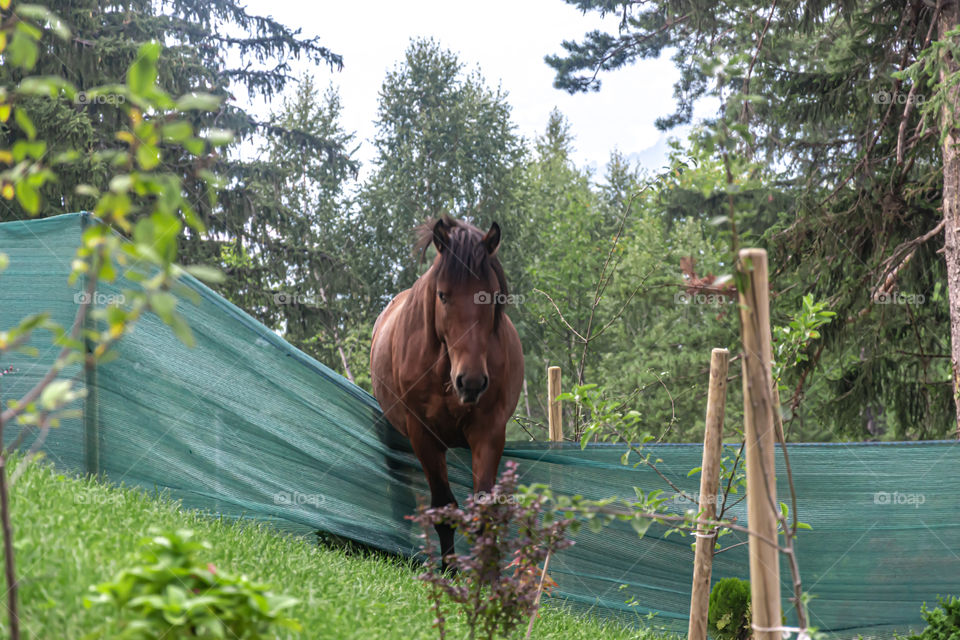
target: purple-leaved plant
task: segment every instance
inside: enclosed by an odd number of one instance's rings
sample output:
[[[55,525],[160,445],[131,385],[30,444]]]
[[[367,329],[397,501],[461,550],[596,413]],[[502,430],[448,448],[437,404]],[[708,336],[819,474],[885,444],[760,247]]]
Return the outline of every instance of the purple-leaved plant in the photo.
[[[520,623],[533,617],[537,613],[542,585],[552,583],[539,567],[549,555],[574,544],[564,536],[572,521],[552,518],[552,512],[543,510],[544,497],[536,494],[521,497],[516,494],[518,479],[516,462],[508,461],[498,482],[489,493],[470,496],[461,507],[451,505],[435,508],[419,507],[417,515],[408,517],[423,526],[422,549],[427,558],[427,570],[417,578],[429,584],[437,629],[441,640],[445,637],[444,600],[459,605],[469,629],[469,638],[509,637]],[[468,554],[447,557],[448,571],[439,570],[441,561],[430,531],[438,524],[449,524],[458,531],[469,548]]]

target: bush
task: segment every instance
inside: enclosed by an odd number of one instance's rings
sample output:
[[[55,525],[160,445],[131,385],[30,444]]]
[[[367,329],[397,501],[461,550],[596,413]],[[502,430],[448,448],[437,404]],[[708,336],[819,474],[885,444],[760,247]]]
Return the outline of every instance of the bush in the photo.
[[[709,600],[708,619],[708,628],[714,640],[747,640],[751,635],[751,617],[750,610],[751,594],[749,581],[742,580],[738,578],[727,578],[717,582],[712,589]]]
[[[925,603],[922,608],[922,615],[928,626],[921,633],[909,636],[908,640],[960,640],[960,598],[950,596],[948,599],[938,598],[939,607],[930,612],[927,608]]]
[[[547,555],[572,545],[565,537],[566,530],[574,523],[566,519],[553,520],[551,512],[543,513],[544,497],[540,495],[522,496],[516,494],[518,479],[516,462],[508,461],[504,473],[488,495],[476,494],[466,500],[462,509],[452,505],[436,508],[420,508],[417,515],[409,517],[424,528],[422,548],[431,566],[418,578],[431,585],[431,598],[435,615],[434,624],[442,640],[445,636],[444,600],[460,605],[472,638],[510,637],[519,624],[536,614],[542,576],[546,586],[551,583],[540,568]],[[469,554],[450,557],[449,562],[452,572],[437,572],[438,554],[429,529],[440,522],[456,528],[470,548]]]
[[[234,577],[218,569],[211,563],[204,563],[195,558],[198,553],[209,549],[209,545],[191,540],[191,531],[159,534],[144,540],[137,566],[121,571],[112,582],[90,587],[95,594],[84,599],[84,606],[113,605],[116,609],[116,616],[107,618],[106,625],[117,625],[120,638],[230,638],[238,640],[253,640],[275,636],[270,628],[277,625],[300,631],[299,622],[285,617],[284,611],[298,603],[297,599],[272,594],[266,586],[252,582],[244,576]]]

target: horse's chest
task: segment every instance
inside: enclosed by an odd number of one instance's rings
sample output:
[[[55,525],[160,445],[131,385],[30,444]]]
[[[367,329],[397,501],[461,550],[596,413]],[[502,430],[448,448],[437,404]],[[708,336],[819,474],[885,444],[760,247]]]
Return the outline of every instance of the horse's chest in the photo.
[[[467,447],[465,429],[472,421],[476,407],[466,407],[459,403],[455,397],[451,396],[451,402],[444,397],[436,399],[439,401],[429,403],[425,408],[424,415],[424,421],[429,429],[448,447]]]

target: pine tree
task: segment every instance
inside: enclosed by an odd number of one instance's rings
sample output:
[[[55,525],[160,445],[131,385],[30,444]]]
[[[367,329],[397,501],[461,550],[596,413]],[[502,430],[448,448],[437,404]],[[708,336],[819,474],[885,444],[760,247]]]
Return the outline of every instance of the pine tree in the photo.
[[[809,291],[828,301],[844,321],[831,323],[825,332],[828,347],[811,355],[807,368],[825,371],[835,400],[823,409],[838,432],[866,438],[878,435],[867,429],[878,413],[899,437],[938,437],[960,425],[951,403],[960,385],[960,242],[946,241],[946,264],[937,254],[937,241],[946,216],[948,229],[958,225],[955,185],[960,184],[960,165],[948,140],[938,140],[938,128],[952,136],[957,94],[937,90],[956,75],[951,51],[956,51],[956,3],[930,3],[912,0],[855,2],[748,2],[634,3],[568,0],[585,11],[614,12],[621,18],[618,33],[591,32],[580,42],[563,42],[564,55],[546,57],[557,71],[556,86],[571,91],[599,90],[602,74],[670,50],[681,74],[674,90],[678,109],[656,123],[664,130],[690,121],[695,100],[711,95],[719,97],[723,106],[699,144],[726,162],[763,166],[760,185],[748,196],[735,181],[715,188],[709,196],[734,203],[734,222],[741,238],[745,232],[772,251],[775,289],[791,292],[776,302],[781,310],[796,308],[796,298]],[[747,199],[759,197],[788,203],[774,221],[763,215]],[[952,316],[954,374],[947,365],[951,349],[944,339]],[[919,69],[910,66],[932,50],[938,63]],[[916,107],[941,95],[936,115]],[[901,299],[907,293],[925,304],[880,304]],[[803,398],[804,373],[793,399]],[[949,271],[949,306],[943,285]]]
[[[412,41],[401,64],[388,74],[380,93],[377,134],[374,141],[377,151],[374,174],[365,188],[363,208],[376,235],[376,244],[385,250],[382,263],[396,272],[387,276],[383,286],[386,293],[410,286],[417,275],[416,258],[410,255],[409,231],[426,218],[446,213],[463,216],[481,227],[498,220],[507,237],[516,230],[509,220],[512,194],[524,150],[510,117],[510,108],[503,91],[489,89],[478,72],[466,73],[456,55],[431,40]]]
[[[121,83],[141,44],[153,40],[163,43],[159,67],[158,86],[176,96],[196,90],[225,98],[221,108],[213,113],[194,112],[193,125],[215,137],[233,132],[233,142],[201,168],[187,155],[167,160],[164,169],[183,178],[193,206],[208,231],[202,237],[194,232],[181,239],[180,260],[187,264],[233,265],[221,261],[231,250],[257,257],[256,267],[241,272],[234,269],[221,290],[237,302],[246,303],[245,291],[271,289],[285,270],[304,271],[310,265],[309,251],[295,253],[271,236],[271,230],[289,228],[290,219],[301,215],[281,201],[262,198],[251,185],[280,184],[289,179],[291,164],[278,165],[241,156],[240,147],[267,138],[325,166],[323,171],[336,176],[351,174],[356,168],[345,146],[350,140],[339,131],[297,129],[298,122],[261,121],[246,111],[235,94],[263,101],[279,96],[292,82],[290,60],[300,59],[331,69],[342,69],[342,58],[313,39],[268,17],[251,14],[236,0],[173,0],[161,3],[139,0],[128,2],[83,0],[66,2],[58,0],[46,4],[73,27],[73,37],[67,42],[44,38],[36,72],[66,76],[82,90],[104,84]],[[123,114],[110,99],[91,98],[82,93],[75,102],[38,100],[28,106],[41,135],[61,142],[51,153],[70,148],[86,150],[82,161],[61,174],[59,181],[44,188],[43,216],[90,208],[93,198],[75,193],[75,185],[85,183],[106,190],[106,159],[96,153],[122,147],[123,143],[110,137]],[[215,205],[205,187],[191,178],[197,168],[223,177]],[[16,202],[1,201],[0,220],[25,218]],[[0,71],[0,84],[9,88],[20,79],[6,64]],[[0,144],[11,145],[20,133],[10,127],[0,133]]]
[[[366,241],[356,233],[355,212],[347,189],[355,176],[349,163],[335,162],[325,155],[305,155],[300,147],[289,145],[285,136],[268,133],[253,166],[259,169],[246,186],[247,202],[259,214],[248,222],[248,229],[264,240],[256,244],[242,244],[236,240],[223,248],[228,278],[224,288],[232,299],[273,328],[282,331],[288,341],[341,371],[351,381],[368,367],[359,363],[354,342],[349,339],[358,331],[369,334],[369,325],[363,322],[373,304],[364,269],[375,260]],[[305,75],[294,93],[270,119],[274,131],[300,131],[351,150],[355,136],[343,130],[339,122],[342,110],[339,95],[331,87],[321,94],[310,77]]]

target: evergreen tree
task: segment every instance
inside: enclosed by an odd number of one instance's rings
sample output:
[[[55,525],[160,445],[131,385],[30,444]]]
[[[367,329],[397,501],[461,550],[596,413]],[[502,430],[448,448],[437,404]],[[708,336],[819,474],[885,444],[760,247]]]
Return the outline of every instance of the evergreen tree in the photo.
[[[388,74],[380,93],[377,128],[375,171],[363,193],[363,208],[375,237],[375,244],[383,250],[382,265],[395,272],[385,274],[382,285],[386,294],[410,286],[417,275],[416,258],[410,255],[410,230],[425,219],[445,213],[462,216],[482,228],[497,220],[504,230],[505,247],[515,246],[511,218],[513,190],[524,153],[522,140],[516,135],[505,93],[488,88],[478,71],[467,73],[455,54],[443,49],[432,39],[411,42],[403,62]]]
[[[341,372],[353,382],[367,378],[367,353],[358,354],[357,333],[370,333],[369,311],[376,303],[367,284],[364,269],[376,260],[365,240],[357,235],[358,226],[348,187],[355,176],[349,163],[334,162],[325,155],[305,155],[300,147],[289,145],[285,136],[268,133],[253,165],[265,167],[246,184],[247,202],[258,215],[248,223],[263,240],[259,243],[234,242],[222,245],[228,278],[224,288],[232,299],[271,327],[283,332],[285,339]],[[352,149],[354,136],[343,130],[339,122],[342,110],[338,94],[331,88],[321,95],[308,74],[270,121],[273,131],[301,131],[316,138],[328,140],[340,148]],[[265,211],[276,212],[266,217],[258,214]]]
[[[36,69],[39,74],[64,75],[82,91],[98,85],[121,83],[141,44],[153,40],[163,43],[158,70],[158,87],[176,96],[196,90],[224,98],[221,107],[212,113],[193,111],[192,124],[213,139],[227,139],[219,130],[234,132],[233,142],[199,167],[191,155],[164,155],[165,169],[182,177],[193,207],[208,232],[203,235],[190,231],[180,241],[180,261],[236,267],[220,260],[231,251],[257,257],[247,270],[229,269],[243,280],[228,279],[221,290],[241,305],[249,302],[244,292],[275,288],[279,273],[310,271],[312,256],[311,250],[296,252],[272,235],[277,229],[290,230],[297,213],[279,198],[264,198],[251,186],[277,185],[290,180],[291,163],[279,165],[243,157],[240,148],[267,137],[295,151],[303,159],[325,163],[328,175],[342,176],[356,169],[344,146],[350,140],[337,130],[302,130],[294,120],[285,122],[259,121],[238,102],[236,93],[254,100],[268,100],[281,94],[291,81],[290,60],[299,59],[334,69],[342,68],[342,58],[313,39],[268,17],[251,14],[236,0],[173,0],[161,3],[139,0],[125,2],[84,0],[65,2],[58,0],[46,3],[73,28],[73,37],[66,41],[44,38]],[[95,199],[75,192],[76,184],[90,184],[104,192],[109,174],[102,152],[124,147],[126,143],[111,137],[123,115],[119,104],[81,93],[74,102],[35,100],[25,105],[36,123],[40,134],[58,142],[50,153],[76,148],[86,151],[81,161],[64,171],[57,182],[45,186],[41,216],[88,209]],[[206,186],[192,177],[197,170],[223,178],[215,204]],[[1,201],[0,220],[23,218],[24,213],[16,202]],[[0,68],[0,85],[9,88],[19,80],[18,72],[8,64]],[[22,135],[16,128],[0,130],[0,144],[11,145]],[[167,146],[179,141],[174,130]],[[262,318],[275,325],[271,313]]]
[[[569,124],[558,110],[554,110],[550,115],[543,134],[534,140],[534,157],[525,165],[517,210],[522,236],[516,240],[522,248],[522,262],[514,270],[513,289],[520,297],[511,314],[518,328],[525,351],[527,394],[519,413],[525,414],[530,405],[530,418],[544,422],[543,392],[546,388],[546,371],[548,366],[561,366],[569,385],[591,381],[606,348],[602,340],[591,339],[585,354],[582,338],[594,317],[594,331],[609,318],[611,301],[605,298],[595,310],[593,304],[597,286],[616,226],[616,215],[602,207],[598,195],[592,187],[590,173],[575,166],[571,157],[574,142]]]
[[[960,385],[960,248],[947,234],[946,263],[937,254],[939,233],[960,224],[957,187],[960,182],[960,163],[951,144],[957,100],[953,56],[957,49],[957,3],[930,3],[911,0],[853,2],[748,2],[634,3],[568,0],[584,11],[615,12],[621,17],[618,33],[591,32],[581,42],[563,42],[565,54],[546,58],[557,71],[556,86],[570,91],[599,90],[602,71],[611,71],[671,49],[681,75],[675,87],[677,110],[657,121],[662,130],[690,120],[694,101],[709,94],[719,97],[723,106],[699,144],[728,168],[760,163],[769,169],[753,177],[748,194],[735,179],[726,179],[706,193],[710,200],[732,203],[728,217],[730,237],[769,247],[774,270],[775,313],[797,308],[797,299],[808,291],[830,303],[842,319],[825,327],[826,349],[811,353],[806,368],[823,372],[835,401],[819,409],[820,419],[832,422],[836,434],[877,437],[877,419],[898,437],[940,437],[958,428],[952,400]],[[762,200],[785,203],[775,220],[764,214]],[[801,374],[793,400],[802,399],[809,372]],[[953,347],[945,339],[952,318]]]

